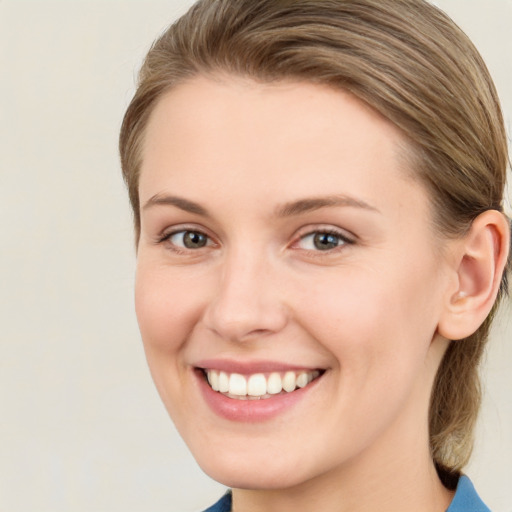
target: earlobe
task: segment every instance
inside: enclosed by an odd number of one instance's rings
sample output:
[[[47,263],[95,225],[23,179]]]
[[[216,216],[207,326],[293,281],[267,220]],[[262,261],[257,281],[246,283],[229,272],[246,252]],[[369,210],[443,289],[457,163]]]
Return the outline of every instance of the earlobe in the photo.
[[[456,265],[457,289],[448,295],[438,327],[438,333],[450,340],[457,340],[465,338],[474,333],[484,321],[494,304],[507,260],[510,241],[510,229],[509,224],[505,216],[497,210],[488,210],[477,217],[473,222],[470,230],[456,245],[457,254],[455,259]]]

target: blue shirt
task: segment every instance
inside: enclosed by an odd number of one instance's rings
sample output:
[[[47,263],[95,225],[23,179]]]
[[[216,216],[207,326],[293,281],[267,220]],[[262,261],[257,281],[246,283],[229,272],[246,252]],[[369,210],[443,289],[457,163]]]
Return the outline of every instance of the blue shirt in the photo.
[[[463,475],[459,479],[454,497],[451,504],[446,512],[490,512],[489,508],[482,502],[475,490],[473,485],[468,477]],[[205,512],[231,512],[231,493],[227,492],[216,504],[204,511]]]

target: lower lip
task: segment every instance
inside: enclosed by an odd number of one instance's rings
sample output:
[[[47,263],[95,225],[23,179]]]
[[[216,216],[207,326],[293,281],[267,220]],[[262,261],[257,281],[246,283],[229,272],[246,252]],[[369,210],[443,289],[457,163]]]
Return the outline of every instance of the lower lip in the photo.
[[[208,384],[202,370],[195,370],[201,392],[206,402],[213,412],[222,417],[231,421],[244,422],[260,422],[269,420],[283,413],[293,407],[311,392],[322,377],[317,378],[305,387],[301,388],[289,393],[277,394],[265,399],[253,400],[243,400],[230,398],[219,392],[214,391]]]

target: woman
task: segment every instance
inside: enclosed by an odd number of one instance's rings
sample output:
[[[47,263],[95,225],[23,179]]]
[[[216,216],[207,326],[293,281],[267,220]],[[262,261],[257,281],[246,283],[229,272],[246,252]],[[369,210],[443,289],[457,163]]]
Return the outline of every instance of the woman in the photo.
[[[469,40],[442,12],[422,0],[202,0],[168,29],[151,49],[141,70],[139,87],[125,115],[120,140],[122,165],[134,213],[137,249],[136,309],[149,367],[166,408],[204,472],[233,489],[210,510],[436,511],[487,510],[462,470],[469,458],[480,397],[477,370],[495,308],[505,292],[510,226],[502,211],[507,155],[506,136],[496,92],[482,60]]]

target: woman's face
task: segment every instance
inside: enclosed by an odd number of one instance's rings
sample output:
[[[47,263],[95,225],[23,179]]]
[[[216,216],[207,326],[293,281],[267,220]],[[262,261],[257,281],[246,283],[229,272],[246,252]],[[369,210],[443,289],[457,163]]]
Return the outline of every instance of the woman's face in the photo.
[[[177,87],[161,99],[151,117],[146,134],[140,180],[141,224],[136,283],[136,310],[150,369],[166,408],[202,468],[214,478],[230,486],[246,488],[286,488],[317,477],[365,467],[392,468],[396,460],[428,456],[427,421],[429,397],[434,375],[447,343],[435,333],[450,282],[446,248],[442,249],[432,226],[428,198],[422,187],[411,177],[401,156],[405,143],[397,130],[360,102],[344,92],[306,83],[261,84],[231,77],[198,78]]]

